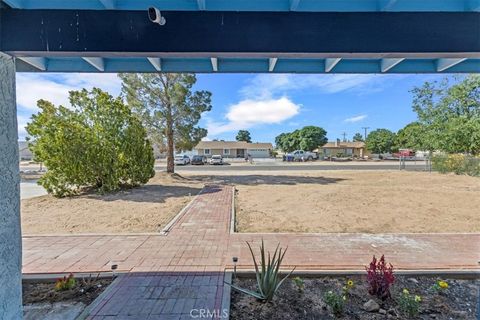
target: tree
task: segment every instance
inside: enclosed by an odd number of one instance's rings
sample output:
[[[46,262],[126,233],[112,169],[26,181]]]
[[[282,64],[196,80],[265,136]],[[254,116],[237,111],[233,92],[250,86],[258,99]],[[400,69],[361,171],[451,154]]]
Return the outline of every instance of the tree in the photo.
[[[290,152],[299,149],[311,151],[319,147],[324,145],[327,141],[326,134],[328,133],[322,128],[314,126],[307,126],[300,129],[294,131],[290,133],[283,133],[275,138],[275,142],[278,148],[279,148],[285,152]]]
[[[413,122],[400,129],[397,133],[395,139],[395,148],[398,149],[426,150],[429,150],[429,146],[425,140],[425,126],[418,122]]]
[[[355,135],[353,137],[353,141],[356,142],[363,142],[364,140],[363,136],[361,136],[363,135],[359,133],[355,133]]]
[[[366,148],[373,153],[379,154],[382,153],[386,153],[391,152],[394,145],[395,137],[394,133],[387,129],[376,129],[378,130],[371,131],[368,135],[366,141]]]
[[[207,135],[207,130],[197,126],[203,112],[211,111],[211,93],[207,91],[193,91],[192,87],[196,82],[196,75],[181,73],[177,74],[155,73],[153,74],[120,74],[119,76],[122,80],[122,90],[129,104],[133,106],[135,111],[147,129],[149,136],[154,136],[156,144],[160,147],[166,145],[167,155],[167,172],[174,173],[174,149],[181,150],[191,150],[201,139]]]
[[[300,141],[299,145],[301,150],[311,151],[319,147],[324,145],[327,141],[326,134],[327,132],[322,128],[314,126],[306,126],[301,129],[298,133],[298,137]]]
[[[451,153],[466,152],[464,153],[478,154],[480,149],[480,141],[476,137],[480,136],[480,126],[478,126],[480,119],[480,75],[469,75],[452,84],[451,83],[452,78],[446,78],[440,82],[425,82],[421,87],[416,87],[411,91],[413,94],[413,109],[417,114],[418,118],[418,122],[424,126],[424,143],[429,151],[439,150]]]
[[[72,109],[61,106],[56,107],[50,102],[43,100],[38,101],[39,113],[32,116],[32,121],[27,125],[26,129],[29,135],[29,146],[33,153],[36,161],[43,162],[49,170],[40,178],[39,182],[48,192],[58,196],[64,196],[74,194],[86,187],[105,192],[116,190],[123,186],[134,186],[145,183],[154,175],[154,162],[153,151],[146,132],[141,123],[132,113],[130,108],[124,104],[121,98],[114,98],[102,90],[94,88],[90,93],[84,89],[80,91],[71,91],[69,96]]]
[[[237,141],[242,141],[246,142],[251,143],[251,139],[250,132],[247,130],[239,130],[237,135],[236,138]]]

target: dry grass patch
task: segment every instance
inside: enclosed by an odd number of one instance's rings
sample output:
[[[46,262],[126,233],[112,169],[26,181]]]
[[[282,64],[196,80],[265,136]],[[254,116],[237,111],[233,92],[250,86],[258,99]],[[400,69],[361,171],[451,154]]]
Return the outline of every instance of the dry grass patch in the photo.
[[[193,181],[176,176],[171,176],[164,173],[158,173],[147,184],[141,187],[105,195],[93,194],[87,194],[70,198],[56,198],[49,195],[22,200],[21,204],[22,230],[23,234],[53,234],[76,233],[118,233],[157,232],[171,220],[204,186],[201,182]]]
[[[246,175],[220,178],[235,184],[238,191],[236,205],[237,232],[363,232],[367,233],[476,232],[480,232],[480,179],[466,176],[444,175],[438,173],[386,171],[316,171],[314,172],[273,172],[268,175]]]

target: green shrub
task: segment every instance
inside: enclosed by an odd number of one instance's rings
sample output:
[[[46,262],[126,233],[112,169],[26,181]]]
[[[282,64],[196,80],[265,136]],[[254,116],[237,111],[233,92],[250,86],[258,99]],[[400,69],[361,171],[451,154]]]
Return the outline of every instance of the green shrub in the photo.
[[[437,171],[441,173],[448,173],[452,172],[459,175],[480,176],[480,158],[461,154],[451,154],[449,155],[437,155],[433,156],[432,161],[432,168]]]
[[[132,113],[129,107],[119,98],[114,98],[107,93],[99,89],[94,89],[90,92],[83,90],[70,92],[70,103],[72,107],[56,106],[46,100],[38,100],[38,106],[41,111],[37,114],[32,116],[32,122],[27,125],[30,143],[30,148],[34,154],[36,161],[44,163],[49,171],[38,181],[48,192],[57,196],[65,196],[77,193],[84,188],[93,188],[103,193],[116,190],[122,187],[130,187],[145,183],[154,175],[154,160],[152,148],[145,131],[140,122]]]

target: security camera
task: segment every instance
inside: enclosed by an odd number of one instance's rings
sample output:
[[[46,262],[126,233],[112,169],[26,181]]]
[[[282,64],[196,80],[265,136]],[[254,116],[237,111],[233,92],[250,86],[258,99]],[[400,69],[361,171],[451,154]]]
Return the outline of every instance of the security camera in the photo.
[[[161,14],[160,10],[154,7],[150,7],[148,10],[148,16],[151,22],[156,23],[162,26],[166,24],[166,20]]]

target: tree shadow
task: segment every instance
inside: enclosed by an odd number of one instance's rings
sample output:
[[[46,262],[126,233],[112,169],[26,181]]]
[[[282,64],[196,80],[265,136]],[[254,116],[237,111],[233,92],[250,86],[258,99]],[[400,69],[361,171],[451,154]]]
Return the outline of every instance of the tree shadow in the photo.
[[[343,178],[319,177],[288,175],[216,175],[208,176],[206,175],[194,175],[189,177],[190,179],[203,182],[242,185],[285,185],[308,184],[314,184],[325,185],[332,184],[347,180]]]
[[[197,195],[202,189],[201,185],[196,184],[197,186],[170,185],[154,184],[148,184],[146,185],[134,188],[121,190],[117,192],[102,195],[100,194],[92,193],[84,195],[85,197],[98,200],[107,201],[126,201],[139,202],[164,203],[169,198],[173,198]],[[209,192],[215,192],[213,190]]]

